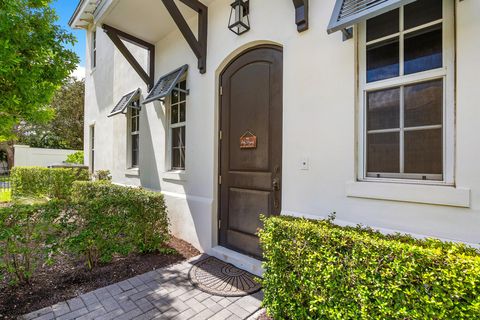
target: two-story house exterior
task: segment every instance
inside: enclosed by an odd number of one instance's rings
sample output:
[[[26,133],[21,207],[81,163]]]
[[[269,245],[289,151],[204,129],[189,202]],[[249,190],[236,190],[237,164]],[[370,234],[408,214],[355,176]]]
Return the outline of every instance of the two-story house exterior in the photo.
[[[261,253],[255,233],[261,224],[258,216],[282,214],[322,219],[335,211],[338,224],[362,224],[388,232],[401,232],[420,237],[433,237],[475,245],[480,243],[480,93],[477,82],[480,75],[480,2],[476,0],[262,0],[239,1],[212,0],[81,0],[69,23],[73,28],[85,28],[88,41],[85,111],[85,159],[92,170],[109,169],[116,183],[147,188],[164,193],[168,205],[173,234],[191,243],[200,249],[259,273],[257,260]]]

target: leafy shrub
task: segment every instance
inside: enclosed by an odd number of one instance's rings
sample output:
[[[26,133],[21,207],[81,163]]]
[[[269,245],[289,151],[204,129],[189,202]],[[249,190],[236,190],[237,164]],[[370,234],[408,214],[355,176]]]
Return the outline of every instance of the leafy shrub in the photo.
[[[111,174],[109,170],[97,170],[94,175],[94,179],[97,181],[111,181],[112,179]]]
[[[384,235],[362,227],[337,227],[329,220],[313,221],[288,217],[272,217],[264,221],[264,229],[259,232],[264,255],[265,274],[263,282],[265,295],[264,304],[271,315],[276,319],[478,319],[480,314],[480,255],[478,251],[460,244],[444,243],[437,240],[418,240],[402,235]]]
[[[28,167],[14,167],[11,172],[12,194],[12,198],[33,197],[46,197],[60,199],[67,199],[71,192],[73,182],[78,180],[83,181],[89,180],[89,171],[85,168],[58,168]]]
[[[71,235],[67,241],[69,249],[84,256],[89,268],[93,268],[99,262],[109,262],[115,253],[125,255],[131,252],[150,252],[161,249],[169,238],[169,223],[164,199],[162,194],[141,189],[119,186],[103,181],[95,182],[75,182],[72,195],[73,200],[78,210],[75,217],[70,218],[76,223],[71,224]]]
[[[59,248],[61,236],[58,234],[62,232],[59,223],[60,214],[65,207],[65,203],[56,201],[52,201],[47,203],[17,204],[0,208],[0,269],[9,274],[10,282],[14,283],[19,282],[24,283],[28,282],[37,266],[45,262],[51,262],[51,254]]]
[[[67,156],[66,162],[68,163],[75,164],[84,164],[84,152],[82,151],[78,151]]]

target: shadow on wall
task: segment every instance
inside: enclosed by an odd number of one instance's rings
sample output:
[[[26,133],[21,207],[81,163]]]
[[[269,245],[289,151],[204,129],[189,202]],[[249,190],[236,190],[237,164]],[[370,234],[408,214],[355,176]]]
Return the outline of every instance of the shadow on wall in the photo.
[[[160,103],[149,104],[143,106],[145,116],[143,118],[146,120],[142,123],[145,124],[145,128],[141,128],[142,132],[146,137],[141,139],[141,149],[142,151],[139,156],[139,160],[142,168],[140,172],[140,185],[147,188],[157,191],[161,191],[160,174],[164,170],[160,166],[164,163],[163,159],[157,158],[163,154],[164,154],[165,150],[158,150],[162,147],[160,143],[155,144],[156,138],[155,140],[152,134],[152,129],[155,133],[155,126],[158,122],[157,119],[161,121],[161,125],[166,129],[166,116],[164,109]],[[147,107],[153,109],[157,118],[152,120],[148,115]]]
[[[97,57],[98,61],[94,71],[92,71],[92,76],[96,102],[99,107],[99,113],[103,113],[106,115],[113,108],[114,76],[114,50],[105,49],[107,50],[100,50]],[[109,46],[114,46],[105,39],[102,41],[109,43]]]
[[[162,184],[163,174],[166,170],[164,164],[166,159],[162,158],[167,153],[167,145],[168,133],[163,136],[162,129],[158,127],[168,128],[165,108],[158,102],[144,106],[145,113],[149,113],[144,118],[142,133],[144,137],[142,140],[140,159],[141,168],[140,173],[140,184],[144,187],[159,192],[165,191],[164,193],[170,219],[172,234],[190,243],[202,252],[210,248],[212,244],[212,199],[208,199],[191,195],[185,180],[167,180],[171,187],[168,191],[162,190]]]

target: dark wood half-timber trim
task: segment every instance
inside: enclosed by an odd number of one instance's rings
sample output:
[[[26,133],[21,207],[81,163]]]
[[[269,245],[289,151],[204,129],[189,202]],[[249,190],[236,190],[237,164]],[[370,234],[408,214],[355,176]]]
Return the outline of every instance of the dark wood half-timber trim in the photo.
[[[295,15],[297,28],[298,32],[302,32],[308,30],[309,26],[309,0],[293,0],[293,1],[295,8]]]
[[[147,85],[149,90],[153,87],[154,83],[155,51],[155,46],[152,44],[115,28],[105,24],[103,24],[102,27],[117,48],[122,54],[134,69],[137,73]],[[149,68],[148,72],[141,66],[122,41],[122,39],[147,50],[149,54]]]
[[[198,13],[198,41],[197,39],[185,20],[177,6],[174,2],[174,0],[161,0],[177,26],[198,60],[198,68],[201,74],[206,72],[207,42],[208,11],[208,8],[200,2],[196,0],[179,0]]]

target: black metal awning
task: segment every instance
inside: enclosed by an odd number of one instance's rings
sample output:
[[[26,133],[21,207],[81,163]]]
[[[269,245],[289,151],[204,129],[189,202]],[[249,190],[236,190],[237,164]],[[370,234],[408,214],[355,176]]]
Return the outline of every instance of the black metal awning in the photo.
[[[174,87],[181,79],[188,69],[188,65],[185,65],[161,77],[154,86],[152,90],[151,90],[146,98],[143,103],[144,104],[157,100],[162,100],[171,93]]]
[[[108,116],[109,117],[122,113],[126,113],[127,107],[138,108],[141,106],[136,107],[132,105],[132,102],[140,96],[141,90],[140,88],[137,89],[123,96]]]
[[[331,18],[327,31],[329,34],[338,31],[343,30],[361,22],[397,8],[399,7],[417,1],[415,0],[337,0]]]

